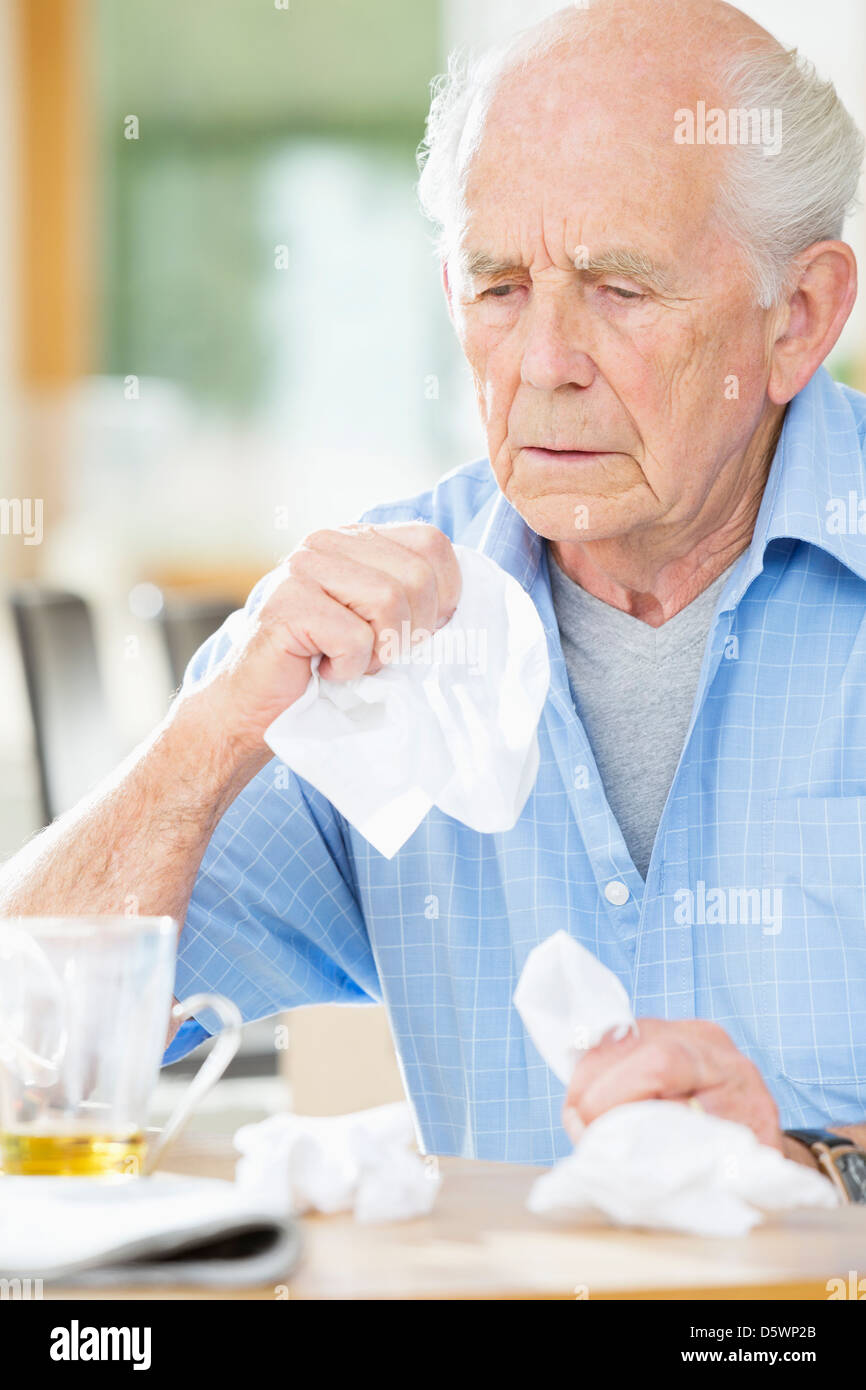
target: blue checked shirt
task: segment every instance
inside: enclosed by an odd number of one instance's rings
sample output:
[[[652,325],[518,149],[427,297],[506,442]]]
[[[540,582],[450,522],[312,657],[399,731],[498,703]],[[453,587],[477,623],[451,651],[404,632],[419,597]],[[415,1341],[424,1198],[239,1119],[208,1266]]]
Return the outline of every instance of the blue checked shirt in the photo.
[[[313,788],[273,760],[242,792],[217,826],[198,875],[179,948],[176,995],[212,989],[230,995],[248,1020],[313,1002],[385,1003],[422,1141],[430,1152],[548,1164],[571,1149],[559,1121],[563,1090],[533,1047],[512,1004],[513,991],[530,948],[562,927],[620,976],[638,1016],[715,1019],[759,1069],[779,1105],[783,1127],[866,1120],[866,534],[863,457],[866,397],[837,384],[821,368],[789,408],[751,541],[729,575],[711,625],[686,740],[660,822],[645,883],[630,858],[572,699],[551,598],[546,547],[501,495],[486,461],[453,471],[428,494],[367,512],[368,522],[423,519],[492,557],[530,592],[546,627],[553,676],[539,730],[540,764],[536,784],[517,825],[508,834],[478,834],[434,809],[391,862],[380,856]],[[231,622],[195,655],[186,679],[195,684],[232,643]],[[165,1057],[174,1061],[207,1035],[208,1017],[185,1023]]]

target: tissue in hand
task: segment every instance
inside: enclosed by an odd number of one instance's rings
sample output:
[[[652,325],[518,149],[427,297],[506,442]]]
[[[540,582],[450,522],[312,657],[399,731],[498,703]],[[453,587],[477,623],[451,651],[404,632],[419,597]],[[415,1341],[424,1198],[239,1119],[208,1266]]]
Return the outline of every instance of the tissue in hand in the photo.
[[[619,979],[579,943],[560,930],[534,949],[527,959],[513,997],[515,1005],[537,1049],[562,1083],[568,1086],[577,1061],[582,1053],[600,1042],[605,1033],[614,1028],[619,1036],[636,1029],[629,998]]]
[[[549,685],[549,661],[543,625],[533,601],[517,581],[481,552],[455,544],[463,584],[457,608],[447,626],[415,643],[402,643],[403,634],[394,634],[398,657],[374,675],[345,682],[325,681],[314,668],[305,693],[270,725],[264,737],[276,755],[318,790],[388,859],[401,848],[433,806],[480,832],[509,831],[519,818],[536,777],[539,757],[536,730]]]
[[[532,1211],[591,1218],[601,1215],[618,1224],[693,1232],[704,1235],[739,1235],[761,1221],[764,1212],[799,1206],[835,1207],[839,1200],[828,1179],[761,1143],[749,1128],[673,1101],[647,1100],[618,1106],[593,1121],[583,1132],[572,1155],[562,1160],[534,1183],[527,1203]],[[560,930],[529,953],[514,996],[515,1005],[536,1047],[563,1084],[568,1085],[576,1060],[610,1030],[637,1029],[624,988],[612,972],[564,932]]]

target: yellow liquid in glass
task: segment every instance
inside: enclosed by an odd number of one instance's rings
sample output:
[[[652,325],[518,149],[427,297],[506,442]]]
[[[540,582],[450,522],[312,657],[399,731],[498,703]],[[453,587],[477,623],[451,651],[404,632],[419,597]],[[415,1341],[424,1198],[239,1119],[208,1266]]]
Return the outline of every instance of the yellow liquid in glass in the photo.
[[[139,1131],[127,1136],[81,1133],[40,1135],[25,1133],[0,1132],[0,1172],[10,1175],[71,1176],[140,1176],[146,1151],[146,1137]]]

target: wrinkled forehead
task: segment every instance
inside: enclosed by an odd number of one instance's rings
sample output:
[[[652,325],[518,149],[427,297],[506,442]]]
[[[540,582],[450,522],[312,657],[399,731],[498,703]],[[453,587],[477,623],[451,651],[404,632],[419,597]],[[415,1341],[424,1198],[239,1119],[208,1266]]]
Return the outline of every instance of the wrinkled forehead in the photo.
[[[677,112],[720,99],[716,86],[702,71],[668,73],[655,62],[599,70],[593,66],[549,58],[526,70],[507,73],[475,101],[464,140],[463,212],[458,240],[487,243],[500,236],[512,242],[543,233],[551,251],[573,252],[573,242],[603,236],[632,244],[653,240],[674,252],[693,246],[696,237],[706,234],[730,152],[719,145],[677,143]]]

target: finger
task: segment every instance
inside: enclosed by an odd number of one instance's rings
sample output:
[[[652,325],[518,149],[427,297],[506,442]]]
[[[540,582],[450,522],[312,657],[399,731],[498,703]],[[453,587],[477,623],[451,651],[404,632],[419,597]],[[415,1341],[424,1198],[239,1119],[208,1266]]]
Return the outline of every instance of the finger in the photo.
[[[595,1045],[581,1056],[574,1069],[562,1110],[562,1123],[572,1142],[577,1143],[585,1126],[578,1109],[578,1104],[585,1091],[616,1061],[621,1059],[641,1043],[636,1026],[622,1036],[618,1029],[612,1029]]]
[[[569,1090],[568,1102],[580,1094],[615,1062],[620,1061],[638,1046],[657,1041],[671,1044],[675,1041],[689,1048],[720,1050],[732,1060],[742,1057],[724,1030],[707,1020],[693,1020],[675,1021],[642,1016],[627,1034],[620,1036],[620,1029],[612,1029],[591,1049],[582,1056],[575,1067]]]
[[[458,603],[462,581],[458,562],[450,541],[437,527],[416,523],[393,523],[379,526],[357,525],[314,534],[307,543],[314,549],[349,554],[363,563],[384,569],[405,584],[413,610],[412,624],[434,631],[450,619]],[[433,617],[426,611],[420,616],[416,611],[417,606],[432,601]]]
[[[588,1083],[569,1097],[569,1103],[576,1111],[583,1123],[587,1124],[615,1106],[647,1099],[675,1099],[693,1095],[717,1084],[724,1076],[711,1055],[704,1050],[686,1043],[680,1038],[671,1036],[665,1039],[660,1037],[643,1042],[632,1050],[620,1061],[614,1061]]]
[[[462,587],[462,576],[456,554],[451,540],[435,526],[424,523],[393,523],[386,530],[388,537],[426,559],[433,569],[437,584],[440,617],[445,621],[453,614],[458,604]]]
[[[784,1151],[784,1145],[776,1102],[768,1090],[761,1075],[751,1062],[741,1056],[740,1062],[718,1085],[698,1091],[692,1098],[709,1114],[744,1124],[753,1131],[761,1142]]]
[[[657,1020],[643,1019],[623,1035],[619,1028],[610,1029],[599,1042],[581,1055],[577,1062],[571,1079],[566,1103],[570,1103],[573,1097],[579,1094],[600,1075],[606,1071],[614,1061],[619,1061],[649,1036],[654,1036],[652,1029]]]
[[[375,568],[345,554],[313,550],[303,547],[290,558],[290,574],[308,585],[316,585],[328,596],[354,613],[370,625],[373,634],[372,655],[368,669],[370,673],[379,669],[385,654],[402,651],[404,641],[411,632],[433,631],[432,627],[425,628],[414,620],[426,617],[431,625],[435,620],[435,608],[416,608],[414,615],[410,597],[400,579],[380,568]]]
[[[361,617],[326,593],[318,586],[293,578],[274,593],[258,617],[263,638],[288,655],[307,657],[322,655],[319,671],[324,677],[338,680],[349,680],[364,674],[370,664],[375,638],[373,627]]]

